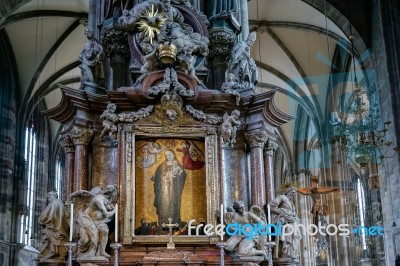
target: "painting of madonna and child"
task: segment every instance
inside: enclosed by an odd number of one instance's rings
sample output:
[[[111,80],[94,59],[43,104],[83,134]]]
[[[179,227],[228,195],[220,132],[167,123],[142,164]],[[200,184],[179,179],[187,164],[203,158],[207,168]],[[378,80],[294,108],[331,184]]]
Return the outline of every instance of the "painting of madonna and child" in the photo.
[[[187,235],[187,222],[195,218],[200,224],[206,216],[207,207],[206,202],[206,170],[204,153],[205,149],[204,141],[199,140],[185,139],[158,138],[145,140],[137,139],[135,147],[136,158],[135,209],[135,235],[157,235],[168,234],[168,228],[162,226],[162,224],[168,224],[171,217],[173,224],[180,224],[174,231],[174,235]]]

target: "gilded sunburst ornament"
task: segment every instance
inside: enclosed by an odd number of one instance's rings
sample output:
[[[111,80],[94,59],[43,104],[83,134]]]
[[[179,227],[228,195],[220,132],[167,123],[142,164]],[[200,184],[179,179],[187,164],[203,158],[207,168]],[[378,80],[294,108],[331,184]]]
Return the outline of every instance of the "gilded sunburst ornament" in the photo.
[[[148,37],[151,44],[153,43],[153,38],[154,40],[155,36],[159,34],[167,19],[167,18],[163,12],[159,12],[157,8],[156,10],[153,5],[151,5],[151,9],[145,11],[142,17],[136,24],[138,27],[139,31],[141,31]]]

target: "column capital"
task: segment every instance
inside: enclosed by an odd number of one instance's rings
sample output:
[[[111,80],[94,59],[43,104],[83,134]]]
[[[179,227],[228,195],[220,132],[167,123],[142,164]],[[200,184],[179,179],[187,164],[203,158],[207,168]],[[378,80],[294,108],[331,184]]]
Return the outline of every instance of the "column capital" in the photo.
[[[265,154],[272,156],[273,156],[273,154],[278,147],[278,146],[277,142],[271,139],[269,139],[266,145],[264,150]]]
[[[74,143],[71,137],[67,134],[62,136],[61,137],[59,141],[60,146],[64,149],[65,153],[70,153],[74,152]]]
[[[71,131],[69,134],[73,141],[75,145],[88,145],[91,140],[92,140],[94,133],[92,129],[76,127],[76,125]]]
[[[250,147],[250,148],[259,147],[263,148],[266,143],[267,143],[268,139],[268,135],[265,131],[259,130],[261,131],[256,131],[247,133],[245,134],[246,140]]]

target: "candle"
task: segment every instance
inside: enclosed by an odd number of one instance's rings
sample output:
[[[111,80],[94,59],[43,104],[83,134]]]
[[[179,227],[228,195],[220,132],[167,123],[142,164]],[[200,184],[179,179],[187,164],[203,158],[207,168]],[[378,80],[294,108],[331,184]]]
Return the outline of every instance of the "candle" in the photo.
[[[69,242],[72,242],[73,232],[73,211],[74,213],[73,208],[74,207],[73,204],[72,202],[70,209],[70,227]]]
[[[116,204],[115,207],[115,243],[118,243],[118,204]]]
[[[268,218],[269,230],[268,237],[268,241],[271,242],[271,217],[270,206],[268,203],[267,207],[268,213]]]
[[[223,230],[224,232],[223,227],[223,208],[224,208],[222,203],[220,209],[220,213],[221,229],[221,233],[220,238],[222,243],[223,241]]]

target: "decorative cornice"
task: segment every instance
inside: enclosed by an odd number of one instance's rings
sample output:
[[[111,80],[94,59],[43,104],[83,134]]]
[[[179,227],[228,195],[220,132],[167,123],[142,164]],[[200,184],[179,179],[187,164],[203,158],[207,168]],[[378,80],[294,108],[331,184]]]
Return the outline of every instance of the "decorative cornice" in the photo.
[[[268,140],[268,134],[264,131],[256,131],[254,132],[246,133],[245,135],[247,143],[249,144],[250,148],[261,147],[262,149],[267,142]]]

